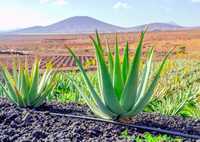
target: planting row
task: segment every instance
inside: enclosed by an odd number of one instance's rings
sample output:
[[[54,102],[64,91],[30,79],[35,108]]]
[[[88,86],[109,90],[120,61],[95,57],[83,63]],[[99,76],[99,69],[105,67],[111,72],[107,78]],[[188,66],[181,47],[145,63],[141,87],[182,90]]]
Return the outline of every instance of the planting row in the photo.
[[[55,56],[51,57],[42,57],[41,59],[41,63],[40,68],[44,69],[45,68],[47,63],[50,62],[51,62],[54,68],[59,68],[57,69],[61,68],[74,67],[76,66],[75,59],[74,61],[73,57],[69,56]],[[95,60],[93,56],[80,56],[78,57],[82,64],[87,65],[85,64],[92,65],[94,66],[95,65],[95,61],[93,60]]]
[[[44,56],[40,57],[40,67],[41,69],[45,69],[48,64],[51,64],[53,68],[59,70],[59,69],[66,70],[70,70],[76,67],[76,64],[74,58],[70,56]],[[34,63],[35,57],[34,57],[30,55],[26,56],[15,56],[13,59],[12,57],[6,58],[1,60],[1,63],[3,63],[7,65],[9,69],[13,70],[12,69],[12,64],[14,61],[23,64],[27,61],[29,65],[29,70],[31,69],[31,65]],[[94,67],[96,63],[95,58],[94,56],[78,56],[79,59],[84,66],[85,67]]]

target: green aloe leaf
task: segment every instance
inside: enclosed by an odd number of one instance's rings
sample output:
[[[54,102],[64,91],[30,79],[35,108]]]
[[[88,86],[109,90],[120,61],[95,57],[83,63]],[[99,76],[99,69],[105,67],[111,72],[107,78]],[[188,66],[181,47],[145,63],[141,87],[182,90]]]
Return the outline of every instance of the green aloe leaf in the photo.
[[[5,94],[8,98],[9,99],[11,99],[9,100],[15,104],[17,104],[17,99],[13,98],[13,95],[12,97],[11,93],[8,92],[7,88],[5,88],[5,87],[0,81],[0,86],[2,87]]]
[[[153,55],[153,48],[151,48],[148,53],[147,60],[142,74],[140,83],[138,87],[137,96],[137,97],[136,101],[141,98],[144,94],[146,90],[148,82],[150,75],[151,68]]]
[[[89,79],[84,69],[83,68],[83,67],[80,61],[69,47],[68,50],[75,60],[79,68],[79,69],[81,72],[85,82],[88,87],[90,94],[94,102],[95,101],[97,103],[98,107],[103,107],[101,108],[105,111],[110,111],[105,105],[102,101],[100,97],[99,97],[94,89],[94,86],[93,88],[92,84]]]
[[[15,59],[13,62],[13,69],[12,67],[13,77],[16,81],[17,79],[17,65]]]
[[[8,89],[9,93],[7,93],[8,96],[16,105],[18,101],[16,94],[15,96],[15,89],[12,87],[15,85],[15,81],[14,80],[10,74],[5,66],[3,66],[2,69],[2,74],[6,82]]]
[[[102,91],[105,102],[105,103],[109,108],[110,109],[114,112],[120,113],[123,112],[123,111],[119,103],[113,87],[112,85],[111,78],[109,74],[109,72],[104,59],[102,54],[101,49],[99,46],[95,46],[96,53],[100,67],[101,76],[102,84],[102,89],[103,87]]]
[[[101,75],[100,68],[99,59],[98,59],[96,54],[97,66],[98,79],[99,85],[99,89],[101,92],[102,95],[102,84]],[[90,37],[93,42],[93,46],[98,46],[99,43],[100,45],[100,40],[98,44],[92,37]],[[101,100],[103,100],[102,97],[104,96],[100,96],[101,98]]]
[[[26,60],[25,65],[25,66],[23,74],[23,79],[24,93],[23,91],[24,96],[24,100],[26,103],[27,105],[29,101],[28,100],[28,95],[26,94],[29,94],[30,86],[29,72],[28,67],[28,63]]]
[[[51,79],[51,84],[50,84],[46,87],[44,91],[40,92],[40,93],[35,99],[35,101],[33,101],[33,106],[35,107],[39,107],[42,103],[43,105],[43,103],[46,99],[48,95],[50,95],[56,84],[57,83],[53,82],[53,80],[54,78]]]
[[[6,67],[3,67],[2,70],[3,76],[6,81],[7,86],[8,88],[8,92],[6,91],[7,94],[10,99],[11,100],[16,104],[20,106],[24,105],[23,104],[22,97],[18,90],[17,91],[17,86],[15,81],[14,79],[8,71]]]
[[[123,60],[122,69],[122,73],[124,84],[126,81],[129,70],[129,45],[127,41],[126,44],[124,51]]]
[[[97,44],[99,48],[102,55],[103,55],[103,50],[101,42],[100,37],[97,31],[96,32],[96,38]]]
[[[116,35],[115,55],[114,66],[114,68],[113,81],[115,93],[118,99],[119,100],[120,100],[124,85],[123,83],[121,69],[120,57],[119,48],[117,37]]]
[[[108,64],[109,70],[111,77],[112,80],[113,78],[114,63],[113,56],[110,48],[109,45],[108,41],[107,40],[107,44],[108,58]]]
[[[127,116],[132,116],[138,113],[139,112],[141,112],[149,101],[153,94],[153,92],[155,88],[160,77],[161,72],[165,64],[168,57],[171,53],[173,49],[171,50],[170,50],[163,60],[157,72],[155,77],[151,83],[145,94],[145,95],[142,96],[141,99],[139,99],[136,103],[135,107],[133,107],[131,111],[127,113]]]
[[[142,45],[144,37],[145,32],[143,32],[142,31],[141,36],[138,46],[136,50],[135,56],[132,62],[130,70],[128,74],[128,78],[125,84],[124,90],[123,93],[121,100],[121,105],[122,103],[123,107],[126,111],[130,111],[130,110],[133,106],[135,104],[137,92],[138,83],[139,75],[139,70],[141,59],[142,49]]]
[[[39,66],[40,62],[37,58],[35,62],[35,63],[32,69],[31,78],[31,83],[30,90],[28,94],[28,100],[29,100],[28,104],[31,105],[30,99],[31,100],[35,100],[37,96],[36,97],[37,93],[36,92],[38,91],[38,87],[39,75]]]
[[[142,46],[144,38],[145,31],[141,33],[141,37],[136,50],[135,56],[132,61],[131,65],[129,67],[129,46],[127,41],[124,51],[123,58],[123,64],[120,63],[120,56],[118,42],[116,39],[115,55],[114,58],[107,43],[108,57],[105,57],[103,48],[100,39],[99,35],[96,31],[96,39],[91,37],[93,45],[95,49],[96,53],[97,66],[98,80],[100,92],[101,93],[97,94],[94,88],[96,88],[92,84],[87,75],[79,59],[75,55],[71,49],[68,49],[71,54],[75,60],[80,70],[90,93],[89,94],[84,94],[76,82],[72,79],[71,79],[75,87],[79,92],[90,108],[97,116],[107,119],[116,119],[124,117],[129,117],[133,116],[142,111],[145,106],[148,102],[153,94],[153,90],[157,84],[161,72],[164,65],[169,54],[165,57],[153,81],[148,85],[150,77],[151,67],[153,55],[153,48],[149,50],[147,60],[140,79],[140,65],[142,53]],[[108,63],[107,65],[106,59],[108,59]]]
[[[107,109],[102,108],[105,106],[98,106],[98,104],[90,98],[90,96],[83,94],[83,92],[75,81],[69,76],[68,77],[72,82],[75,87],[79,92],[82,97],[83,97],[86,102],[86,103],[92,111],[93,112],[98,116],[103,118],[106,119],[113,119],[117,117],[117,115],[109,110]]]
[[[45,101],[47,96],[53,91],[55,84],[51,84],[54,82],[53,77],[54,79],[54,75],[51,70],[46,71],[45,70],[46,74],[40,81],[39,67],[39,63],[40,64],[39,60],[36,60],[32,68],[32,72],[29,75],[28,62],[25,62],[25,65],[19,64],[17,70],[16,64],[13,64],[13,67],[12,74],[9,72],[6,66],[2,66],[2,73],[6,84],[6,88],[1,84],[6,95],[10,100],[12,102],[17,105],[21,107],[32,107],[40,105]],[[38,102],[36,104],[36,100],[37,98]],[[38,93],[38,88],[40,89],[39,91]]]
[[[37,89],[38,92],[37,93],[39,94],[44,90],[46,86],[48,86],[47,82],[50,77],[55,75],[51,73],[54,71],[52,71],[46,70],[43,75],[38,86],[38,91]]]

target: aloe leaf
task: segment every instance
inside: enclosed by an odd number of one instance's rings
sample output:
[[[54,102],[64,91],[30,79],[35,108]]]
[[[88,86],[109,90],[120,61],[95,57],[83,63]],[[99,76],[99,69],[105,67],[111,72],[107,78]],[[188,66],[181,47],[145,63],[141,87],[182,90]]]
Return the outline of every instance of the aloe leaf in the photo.
[[[17,96],[15,94],[15,89],[12,87],[17,84],[15,82],[14,80],[8,71],[6,67],[3,67],[2,70],[2,74],[6,82],[8,90],[10,93],[8,93],[9,99],[10,97],[12,101],[13,100],[17,105],[18,100]]]
[[[137,95],[137,99],[136,100],[140,99],[144,94],[145,93],[148,82],[150,75],[152,61],[153,55],[153,49],[152,47],[148,53],[147,59],[142,75],[140,83],[138,87]]]
[[[42,93],[42,91],[45,87],[47,79],[49,78],[52,72],[53,71],[50,71],[46,70],[43,74],[43,75],[39,83],[38,90],[37,89],[38,92],[36,93],[40,94],[41,91]]]
[[[0,82],[0,85],[3,89],[3,91],[8,98],[9,99],[11,99],[9,100],[15,104],[17,104],[17,101],[13,98],[12,94],[11,96],[10,94],[3,84]]]
[[[21,70],[22,65],[20,63],[18,66],[18,73],[16,82],[16,86],[20,91],[21,85],[21,74],[20,73],[22,69]],[[14,78],[13,77],[13,79],[14,79]]]
[[[102,86],[103,90],[102,89],[104,99],[106,104],[109,108],[110,109],[114,112],[119,114],[123,112],[123,110],[119,103],[119,102],[116,95],[115,96],[115,92],[112,84],[110,75],[109,74],[108,69],[107,67],[104,59],[99,46],[95,46],[96,53],[100,67],[101,77],[102,82]]]
[[[16,61],[13,61],[12,71],[13,73],[13,77],[16,81],[17,79],[17,68]]]
[[[99,108],[97,104],[95,104],[95,103],[91,98],[90,99],[88,95],[83,94],[83,92],[74,80],[69,76],[68,77],[72,82],[73,84],[80,94],[84,99],[86,102],[86,103],[92,111],[93,112],[98,116],[99,116],[105,119],[115,119],[113,118],[117,117],[117,115],[109,110],[108,109],[104,109],[104,108],[100,106]]]
[[[14,79],[5,67],[3,67],[2,72],[8,88],[8,95],[10,99],[20,106],[23,106],[24,103],[23,103],[21,94],[19,92],[17,88],[16,83]]]
[[[19,90],[22,95],[23,95],[24,90],[22,89],[24,89],[23,86],[24,84],[25,86],[24,81],[23,68],[21,66],[19,73]]]
[[[23,76],[22,79],[22,88],[21,92],[23,95],[25,103],[28,104],[27,97],[28,92],[29,94],[29,83],[28,85],[25,73],[23,73],[22,76]]]
[[[122,75],[124,83],[126,82],[127,77],[129,69],[129,46],[128,42],[126,42],[126,46],[125,46],[123,58],[122,71]]]
[[[15,65],[13,65],[13,75],[10,74],[6,66],[2,66],[2,72],[4,79],[6,83],[7,88],[4,87],[4,91],[6,95],[12,102],[21,107],[25,107],[30,106],[28,107],[33,107],[36,98],[38,100],[37,105],[43,103],[46,98],[48,94],[49,90],[51,92],[53,88],[56,85],[52,86],[52,85],[54,74],[53,76],[50,72],[51,75],[47,74],[45,78],[43,79],[42,80],[41,90],[40,94],[36,91],[38,91],[38,86],[40,77],[39,70],[39,64],[40,64],[39,60],[36,60],[32,68],[32,71],[30,76],[29,73],[28,68],[28,64],[29,63],[25,62],[25,66],[23,66],[19,64],[18,66],[18,70],[17,70]],[[39,96],[42,94],[44,94],[43,96]],[[1,83],[0,86],[2,85]]]
[[[43,84],[42,83],[38,90],[41,90],[36,94],[38,94],[36,99],[33,102],[33,106],[36,107],[40,106],[46,99],[49,95],[51,95],[56,85],[56,83],[54,79],[55,79],[56,74],[51,72],[54,72],[51,70],[46,70],[47,74],[46,72],[46,75],[42,75],[44,76],[44,80],[40,82],[40,83],[42,82]]]
[[[96,38],[97,44],[99,48],[102,55],[103,55],[103,50],[102,45],[100,39],[100,37],[97,31],[96,32]]]
[[[141,36],[138,46],[136,50],[135,56],[132,62],[130,70],[128,74],[128,77],[126,82],[125,85],[123,93],[121,100],[121,103],[123,107],[126,111],[130,111],[134,104],[135,104],[137,92],[138,83],[139,69],[141,59],[142,49],[142,45],[144,37],[145,32],[143,32],[142,31]]]
[[[35,107],[35,108],[39,106],[44,102],[47,97],[53,90],[55,86],[55,83],[53,83],[49,85],[48,86],[43,92],[42,91],[40,95],[39,93],[36,99],[35,97],[35,101],[32,102],[34,107]]]
[[[28,61],[26,59],[24,71],[24,75],[26,82],[28,88],[30,88],[30,83],[29,70]]]
[[[109,70],[111,77],[111,79],[113,79],[113,75],[114,65],[113,56],[110,48],[109,45],[108,41],[107,40],[107,44],[108,58],[108,62]]]
[[[107,110],[109,109],[105,106],[100,97],[99,97],[94,89],[94,86],[93,88],[92,84],[89,79],[84,69],[83,68],[83,67],[80,61],[73,52],[70,48],[67,48],[68,50],[75,60],[78,66],[80,71],[81,71],[83,78],[85,82],[88,87],[90,94],[94,101],[97,102],[98,107],[102,107],[103,109]]]
[[[98,60],[97,56],[96,54],[97,66],[97,72],[98,76],[99,88],[101,95],[102,93],[102,86],[101,73],[100,69],[99,58]],[[98,46],[98,44],[91,36],[91,40],[93,41],[93,46]],[[102,101],[104,99],[102,97],[104,96],[100,96],[101,98]],[[99,43],[100,43],[100,42],[99,41]]]
[[[37,93],[38,86],[39,76],[39,64],[40,64],[38,59],[36,59],[36,60],[33,67],[31,75],[31,83],[30,90],[28,94],[28,97],[29,103],[27,104],[31,105],[31,102],[29,101],[35,100]]]
[[[30,79],[28,71],[27,72],[25,68],[24,73],[24,78],[27,88],[30,89],[30,85],[31,85]]]
[[[115,54],[114,67],[113,82],[115,93],[118,99],[119,100],[120,100],[124,85],[123,83],[121,71],[121,65],[120,60],[119,47],[118,43],[117,36],[116,37]]]
[[[22,69],[19,74],[20,74],[20,83],[19,87],[20,85],[19,91],[22,96],[24,96],[25,92],[26,94],[26,88],[27,90],[26,86],[26,82],[23,80],[25,80],[24,77],[24,73]]]
[[[149,101],[153,94],[153,92],[155,88],[160,77],[161,72],[165,64],[168,57],[172,51],[174,49],[170,50],[163,60],[157,72],[155,77],[151,83],[147,91],[143,97],[137,101],[136,106],[135,104],[135,108],[134,106],[131,111],[126,114],[129,116],[130,116],[134,115],[143,110],[146,105]]]
[[[24,96],[24,100],[27,106],[28,104],[28,97],[30,86],[30,80],[28,68],[28,64],[29,63],[25,62],[25,66],[23,74],[23,79],[24,93],[23,91]]]
[[[17,95],[17,105],[21,107],[25,107],[26,104],[25,103],[23,98],[23,94],[19,93],[21,92],[15,87],[17,86],[13,86],[13,87],[15,90],[16,95],[15,93],[16,97]]]

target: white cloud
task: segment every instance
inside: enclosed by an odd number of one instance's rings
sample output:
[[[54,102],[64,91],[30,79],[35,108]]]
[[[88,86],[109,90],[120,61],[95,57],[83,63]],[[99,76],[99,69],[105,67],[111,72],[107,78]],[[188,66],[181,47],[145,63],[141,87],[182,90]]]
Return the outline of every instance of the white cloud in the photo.
[[[200,3],[200,0],[192,0],[192,2],[196,3]]]
[[[51,3],[62,6],[67,4],[69,3],[65,0],[40,0],[41,5],[42,4],[46,4]]]
[[[58,5],[62,5],[60,6],[65,5],[69,3],[65,0],[57,0],[54,2]]]
[[[50,1],[48,0],[40,0],[40,3],[43,4],[48,3]]]
[[[116,9],[126,9],[130,8],[130,5],[128,3],[119,1],[115,4],[114,4],[113,8]]]

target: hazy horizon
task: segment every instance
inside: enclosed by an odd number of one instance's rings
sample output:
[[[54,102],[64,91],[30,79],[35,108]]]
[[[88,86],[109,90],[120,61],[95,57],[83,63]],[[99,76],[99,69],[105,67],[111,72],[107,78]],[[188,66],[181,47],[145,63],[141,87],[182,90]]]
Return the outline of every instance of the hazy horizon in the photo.
[[[142,0],[138,0],[134,1],[128,0],[112,0],[108,1],[104,0],[100,1],[84,0],[86,1],[76,0],[37,0],[33,1],[17,0],[13,0],[11,1],[5,1],[1,2],[0,9],[1,9],[0,18],[1,18],[0,31],[5,31],[34,26],[44,26],[49,25],[62,20],[75,16],[87,16],[115,25],[123,27],[130,27],[150,23],[159,22],[164,23],[168,23],[172,22],[182,26],[200,26],[200,0],[148,0],[150,1]]]

